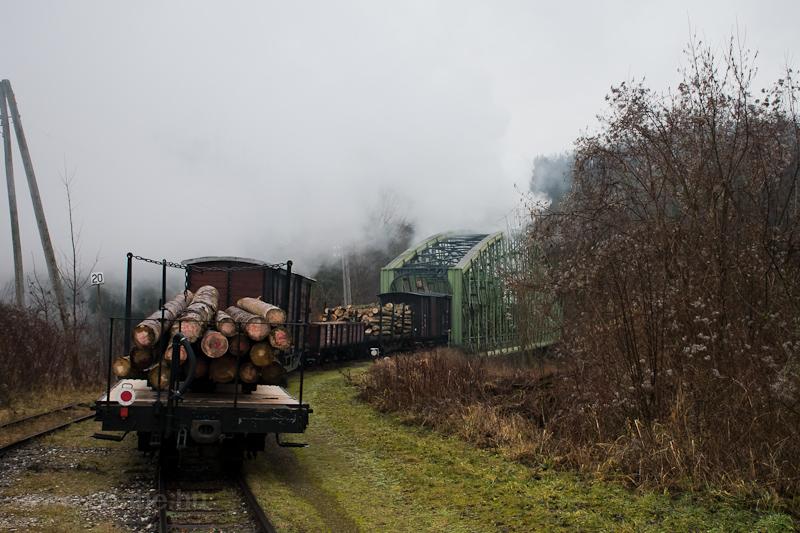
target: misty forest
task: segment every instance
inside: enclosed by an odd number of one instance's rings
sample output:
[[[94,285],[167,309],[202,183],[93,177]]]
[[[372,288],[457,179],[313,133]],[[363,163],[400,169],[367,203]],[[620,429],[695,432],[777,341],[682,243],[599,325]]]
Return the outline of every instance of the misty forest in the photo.
[[[567,469],[621,476],[629,486],[692,491],[709,485],[800,514],[797,493],[800,483],[800,222],[800,118],[797,107],[800,88],[792,70],[766,88],[752,86],[756,58],[732,40],[722,53],[694,40],[686,48],[679,86],[668,92],[630,79],[612,88],[597,131],[580,136],[568,152],[534,157],[523,225],[526,245],[543,250],[546,265],[509,275],[508,286],[520,296],[536,294],[537,307],[521,310],[532,315],[551,316],[554,305],[564,308],[554,345],[495,363],[478,353],[450,354],[427,366],[431,388],[451,395],[446,403],[426,395],[403,381],[425,369],[400,357],[392,370],[380,364],[360,385],[361,397],[386,411],[394,410],[429,428],[443,423],[446,432],[482,411],[473,439],[496,446],[515,446],[517,460]],[[93,263],[81,254],[79,222],[65,221],[76,226],[68,251],[58,258],[69,313],[63,322],[48,277],[35,269],[25,280],[25,306],[18,305],[10,284],[0,306],[0,403],[41,388],[105,383],[108,327],[98,317],[98,290],[88,282]],[[417,235],[408,200],[389,188],[382,189],[362,233],[336,249],[319,251],[318,267],[306,275],[314,279],[312,316],[333,305],[375,303],[381,268],[426,235]],[[132,314],[143,317],[158,307],[162,287],[155,281],[137,287]],[[102,287],[102,320],[124,316],[124,286]],[[463,376],[459,390],[450,390],[450,375]],[[70,178],[62,179],[70,203]]]

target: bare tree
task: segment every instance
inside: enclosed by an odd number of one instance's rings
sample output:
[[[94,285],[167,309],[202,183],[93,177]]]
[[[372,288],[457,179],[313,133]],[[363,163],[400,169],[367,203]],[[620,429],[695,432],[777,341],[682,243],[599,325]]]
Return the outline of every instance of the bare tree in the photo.
[[[67,204],[70,233],[70,246],[67,252],[62,252],[63,260],[60,268],[61,276],[64,281],[72,311],[72,326],[75,331],[79,322],[86,322],[88,315],[88,310],[85,305],[86,301],[85,294],[89,285],[89,272],[97,263],[98,257],[88,269],[81,265],[81,227],[76,227],[74,215],[78,205],[73,202],[73,190],[75,186],[75,172],[68,173],[65,162],[64,174],[60,176],[65,193]]]
[[[80,230],[75,223],[75,212],[77,206],[74,202],[73,189],[75,184],[74,173],[67,174],[65,164],[65,173],[61,177],[65,190],[67,203],[70,232],[70,247],[67,253],[61,252],[62,257],[59,267],[59,274],[62,286],[67,289],[66,301],[71,308],[66,324],[59,329],[56,323],[56,317],[63,317],[59,304],[50,284],[39,277],[34,262],[33,272],[28,281],[31,320],[39,324],[47,324],[60,333],[52,344],[53,349],[49,355],[50,373],[58,377],[58,383],[84,384],[101,375],[102,366],[96,357],[101,342],[96,333],[97,329],[88,307],[89,269],[82,266],[80,251]],[[37,330],[30,330],[29,335],[38,336]]]
[[[74,203],[73,192],[75,185],[75,171],[68,173],[65,160],[64,167],[64,174],[60,176],[65,192],[67,204],[70,233],[70,246],[67,252],[62,251],[63,259],[59,269],[71,308],[71,320],[68,347],[69,356],[73,372],[83,372],[85,368],[99,367],[93,359],[102,340],[97,337],[96,333],[97,329],[93,326],[88,306],[89,273],[97,263],[97,256],[90,267],[86,268],[81,263],[81,227],[76,227],[75,213],[78,206]]]

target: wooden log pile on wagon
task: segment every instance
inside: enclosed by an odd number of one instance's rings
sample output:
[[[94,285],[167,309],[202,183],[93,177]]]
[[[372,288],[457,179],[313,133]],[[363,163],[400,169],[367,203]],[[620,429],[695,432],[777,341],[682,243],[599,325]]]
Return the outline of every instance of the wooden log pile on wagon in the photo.
[[[225,310],[218,309],[219,293],[215,287],[207,285],[192,293],[188,291],[179,294],[138,324],[132,333],[133,346],[129,354],[114,361],[111,368],[117,377],[147,379],[151,387],[165,389],[168,385],[170,369],[173,364],[181,365],[182,379],[186,379],[189,366],[185,349],[181,346],[176,351],[171,344],[173,334],[182,332],[191,344],[196,357],[195,382],[200,384],[227,383],[235,381],[238,367],[239,382],[251,384],[261,383],[271,385],[280,384],[286,372],[275,354],[293,348],[292,335],[285,325],[287,313],[278,307],[255,298],[243,298]]]
[[[333,308],[326,308],[321,321],[326,322],[362,322],[366,324],[366,335],[374,337],[411,334],[413,328],[412,323],[412,312],[410,306],[399,304],[388,303],[385,305],[373,304],[357,306],[340,306]]]

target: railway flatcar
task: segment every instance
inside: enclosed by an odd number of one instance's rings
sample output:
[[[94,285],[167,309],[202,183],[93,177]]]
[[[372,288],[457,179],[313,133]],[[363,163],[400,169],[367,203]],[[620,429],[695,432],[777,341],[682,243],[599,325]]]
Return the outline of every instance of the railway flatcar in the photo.
[[[112,318],[109,351],[109,368],[106,394],[94,404],[95,420],[102,421],[102,431],[123,432],[123,436],[98,434],[98,438],[120,440],[130,432],[136,432],[140,450],[160,449],[172,452],[188,446],[205,445],[220,446],[232,460],[241,460],[245,452],[263,451],[266,436],[273,433],[281,444],[279,434],[304,432],[312,409],[302,399],[303,355],[307,341],[312,279],[293,273],[291,262],[277,265],[255,260],[235,257],[204,257],[176,263],[150,260],[129,254],[126,315],[121,328]],[[271,348],[267,351],[271,361],[259,360],[257,367],[253,354],[243,351],[240,342],[230,342],[227,354],[215,355],[210,364],[215,365],[224,359],[229,367],[225,378],[210,379],[199,370],[212,356],[201,353],[206,348],[199,342],[189,342],[180,324],[182,319],[175,319],[177,332],[167,328],[165,314],[167,298],[167,274],[170,269],[182,271],[186,291],[196,293],[201,287],[214,286],[218,295],[217,308],[223,309],[236,304],[242,298],[256,299],[278,307],[286,312],[286,319],[280,326],[291,343],[279,349]],[[122,346],[123,358],[141,348],[132,334],[132,329],[148,317],[131,317],[134,261],[143,261],[148,268],[155,264],[162,269],[162,301],[160,317],[155,319],[162,333],[151,350],[155,357],[149,368],[119,378],[111,372],[112,362],[119,357],[114,347]],[[301,381],[299,398],[292,396],[275,379],[298,368]],[[257,370],[254,377],[242,371],[248,365]]]
[[[368,322],[352,321],[312,322],[309,326],[309,362],[321,363],[342,361],[412,349],[448,344],[451,325],[451,295],[427,292],[422,293],[392,292],[379,295],[379,305],[371,315]]]
[[[366,325],[362,322],[335,321],[337,322],[314,322],[309,325],[309,342],[308,349],[310,362],[320,364],[361,358],[368,353],[371,345],[366,336]]]

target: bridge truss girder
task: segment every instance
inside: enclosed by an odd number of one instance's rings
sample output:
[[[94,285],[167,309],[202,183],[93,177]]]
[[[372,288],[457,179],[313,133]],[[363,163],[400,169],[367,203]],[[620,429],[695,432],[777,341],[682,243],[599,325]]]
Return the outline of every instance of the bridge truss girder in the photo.
[[[469,234],[443,233],[435,236],[406,251],[381,271],[381,292],[440,292],[452,295],[452,326],[450,340],[452,344],[483,352],[513,349],[519,346],[520,338],[517,329],[519,323],[531,324],[530,320],[520,313],[520,303],[530,304],[539,300],[528,296],[519,298],[506,280],[523,270],[535,268],[531,262],[532,256],[519,239],[513,238],[503,231],[490,234]],[[552,335],[537,331],[523,335],[526,341],[541,346],[552,342]]]

